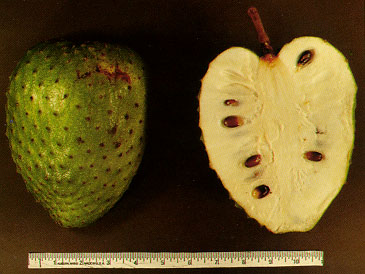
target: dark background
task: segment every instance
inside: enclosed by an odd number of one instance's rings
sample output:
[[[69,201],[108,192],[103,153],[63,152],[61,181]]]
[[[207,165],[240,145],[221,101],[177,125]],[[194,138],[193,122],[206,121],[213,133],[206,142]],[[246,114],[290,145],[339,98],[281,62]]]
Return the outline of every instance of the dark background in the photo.
[[[175,0],[77,1],[12,1],[0,0],[0,7],[0,115],[1,119],[0,152],[0,274],[31,273],[276,273],[363,273],[365,233],[364,220],[364,126],[364,2],[360,0],[348,0],[253,1],[223,0],[179,1]],[[213,171],[209,169],[207,156],[200,140],[200,131],[198,126],[197,97],[200,87],[200,80],[204,75],[211,60],[222,51],[232,46],[242,46],[259,53],[255,30],[246,12],[251,4],[258,8],[273,46],[277,50],[296,37],[308,35],[325,38],[342,52],[348,59],[358,86],[356,117],[356,143],[347,183],[314,229],[309,232],[275,235],[260,227],[240,209],[236,208]],[[43,209],[26,190],[24,184],[13,163],[5,134],[5,92],[9,83],[9,76],[26,50],[38,42],[59,37],[74,39],[117,41],[129,45],[142,55],[149,67],[148,143],[142,164],[129,189],[113,209],[93,225],[82,229],[67,229],[57,226]],[[325,267],[315,267],[248,269],[133,270],[27,270],[27,252],[70,252],[185,251],[189,252],[208,251],[248,251],[252,250],[323,250],[325,254]]]

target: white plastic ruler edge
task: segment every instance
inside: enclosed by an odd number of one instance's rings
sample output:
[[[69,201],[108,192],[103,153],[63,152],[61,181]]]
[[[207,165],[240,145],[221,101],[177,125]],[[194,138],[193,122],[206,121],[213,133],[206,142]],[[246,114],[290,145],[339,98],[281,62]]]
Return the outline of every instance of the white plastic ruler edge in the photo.
[[[324,255],[323,251],[239,251],[235,252],[87,252],[65,253],[48,253],[30,252],[28,255],[28,268],[32,269],[49,268],[126,268],[130,269],[143,268],[220,268],[229,267],[233,268],[246,267],[277,267],[300,266],[323,266],[324,260]]]

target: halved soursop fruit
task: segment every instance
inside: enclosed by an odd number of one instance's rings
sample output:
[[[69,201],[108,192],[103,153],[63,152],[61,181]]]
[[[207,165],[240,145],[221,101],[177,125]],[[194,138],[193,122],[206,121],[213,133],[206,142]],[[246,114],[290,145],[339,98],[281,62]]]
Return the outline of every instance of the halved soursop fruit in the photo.
[[[229,48],[212,61],[206,74],[203,79],[199,99],[200,125],[203,139],[211,166],[216,172],[233,199],[245,210],[248,215],[274,233],[281,233],[297,231],[307,231],[313,228],[345,183],[352,153],[354,138],[354,112],[357,87],[347,61],[343,55],[327,41],[316,37],[298,37],[282,48],[278,55],[274,55],[262,27],[259,31],[259,39],[268,52],[260,58],[250,50],[238,47]]]

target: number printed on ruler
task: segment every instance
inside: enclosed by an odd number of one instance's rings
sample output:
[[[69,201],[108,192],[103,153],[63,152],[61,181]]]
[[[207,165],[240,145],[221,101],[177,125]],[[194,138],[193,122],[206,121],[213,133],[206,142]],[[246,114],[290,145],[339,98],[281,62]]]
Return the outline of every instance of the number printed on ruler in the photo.
[[[100,253],[29,253],[28,260],[28,268],[206,268],[229,267],[274,267],[297,266],[323,266],[323,251],[247,251],[245,252],[157,252],[122,252]]]

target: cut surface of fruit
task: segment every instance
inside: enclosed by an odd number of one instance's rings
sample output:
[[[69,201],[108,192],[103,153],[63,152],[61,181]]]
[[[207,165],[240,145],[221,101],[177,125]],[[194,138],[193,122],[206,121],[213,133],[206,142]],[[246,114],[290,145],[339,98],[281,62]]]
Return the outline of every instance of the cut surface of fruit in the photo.
[[[308,231],[314,227],[346,181],[354,140],[354,119],[355,97],[357,87],[347,61],[343,55],[327,41],[316,37],[300,37],[285,45],[276,57],[270,58],[259,57],[248,49],[237,47],[230,48],[222,53],[212,61],[206,74],[203,79],[199,99],[200,127],[202,131],[202,138],[208,154],[211,168],[215,170],[230,195],[249,215],[274,233],[282,233],[294,231]]]

